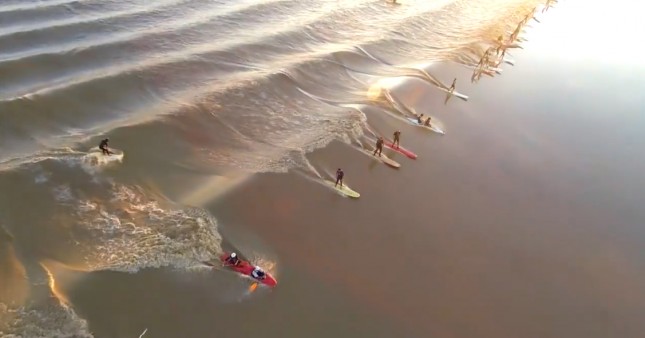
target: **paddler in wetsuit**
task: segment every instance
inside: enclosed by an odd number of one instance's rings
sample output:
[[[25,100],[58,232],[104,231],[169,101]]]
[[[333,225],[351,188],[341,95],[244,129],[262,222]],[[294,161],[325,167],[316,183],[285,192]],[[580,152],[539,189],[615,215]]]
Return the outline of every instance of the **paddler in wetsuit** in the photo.
[[[343,186],[343,182],[344,172],[339,168],[338,167],[336,174],[336,180],[335,187],[340,183],[341,188]]]
[[[262,280],[266,278],[266,274],[260,267],[256,266],[255,265],[254,269],[251,274],[253,278],[260,280]]]
[[[393,141],[392,146],[397,146],[395,147],[399,148],[400,140],[400,138],[401,132],[397,130],[397,131],[394,132],[393,137]]]
[[[227,265],[234,266],[236,266],[240,264],[240,260],[236,253],[234,252],[227,257],[225,261]]]
[[[378,152],[379,157],[383,156],[381,155],[383,147],[383,143],[384,143],[383,137],[378,137],[378,138],[376,142],[376,148],[373,154],[374,157],[377,153]]]
[[[109,156],[113,153],[108,150],[108,145],[109,139],[107,138],[100,142],[99,147],[102,151],[103,155]]]

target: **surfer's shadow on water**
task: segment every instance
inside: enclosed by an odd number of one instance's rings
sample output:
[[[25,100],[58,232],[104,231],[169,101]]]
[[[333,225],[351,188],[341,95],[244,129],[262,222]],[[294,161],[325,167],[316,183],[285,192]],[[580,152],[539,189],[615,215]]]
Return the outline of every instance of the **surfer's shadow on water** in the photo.
[[[372,172],[378,165],[379,167],[379,163],[375,161],[369,161],[368,165],[367,166],[368,171]],[[378,156],[377,154],[376,156]]]

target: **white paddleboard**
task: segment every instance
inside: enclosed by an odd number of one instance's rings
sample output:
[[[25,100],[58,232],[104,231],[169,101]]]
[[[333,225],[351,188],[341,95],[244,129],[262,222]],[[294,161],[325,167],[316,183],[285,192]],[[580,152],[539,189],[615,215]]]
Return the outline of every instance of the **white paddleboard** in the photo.
[[[122,162],[124,156],[124,152],[120,150],[112,148],[108,150],[112,153],[109,155],[105,155],[98,147],[94,147],[89,150],[88,155],[85,155],[85,161],[91,165],[98,166],[116,162]]]
[[[437,133],[444,135],[445,133],[444,131],[431,124],[430,126],[422,125],[424,124],[419,124],[417,119],[415,118],[407,118],[408,121],[412,124],[416,126],[421,127],[425,129],[430,130]]]
[[[447,98],[454,96],[459,98],[465,101],[466,101],[470,98],[467,95],[459,93],[460,92],[454,91],[451,94],[450,91],[448,89],[439,87],[437,87],[441,90],[447,93],[448,94]]]

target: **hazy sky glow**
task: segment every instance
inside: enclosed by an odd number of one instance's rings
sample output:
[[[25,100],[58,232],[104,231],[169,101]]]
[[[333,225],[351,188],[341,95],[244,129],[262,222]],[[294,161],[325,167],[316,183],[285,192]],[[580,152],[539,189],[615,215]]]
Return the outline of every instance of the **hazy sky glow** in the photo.
[[[561,0],[544,15],[537,15],[542,24],[534,22],[530,24],[538,29],[530,30],[526,36],[532,41],[533,51],[547,56],[565,60],[580,62],[608,63],[614,65],[634,66],[645,67],[645,62],[642,57],[643,46],[642,42],[645,29],[645,2],[636,0],[618,0],[614,1],[588,0]]]

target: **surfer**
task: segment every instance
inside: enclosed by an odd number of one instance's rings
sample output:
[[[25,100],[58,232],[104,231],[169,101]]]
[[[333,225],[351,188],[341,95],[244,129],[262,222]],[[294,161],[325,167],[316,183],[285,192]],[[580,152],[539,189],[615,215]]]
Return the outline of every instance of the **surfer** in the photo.
[[[430,125],[431,117],[428,117],[425,122],[424,125],[429,127]]]
[[[374,157],[377,153],[377,151],[380,158],[381,156],[384,142],[383,137],[378,137],[377,141],[376,142],[376,148],[373,154]]]
[[[523,27],[523,23],[521,22],[520,22],[512,33],[509,38],[508,44],[515,42],[520,34]]]
[[[505,57],[506,49],[502,49],[501,54],[502,55],[499,55],[497,60],[495,62],[494,67],[499,67],[499,65],[503,62]]]
[[[395,147],[399,148],[400,142],[400,138],[401,132],[398,130],[393,133],[393,141],[392,146],[397,146]]]
[[[498,54],[503,50],[505,50],[505,45],[506,45],[503,40],[503,35],[499,35],[498,39],[497,40],[498,45],[496,49],[495,48],[496,55],[500,55]]]
[[[100,142],[99,147],[104,155],[108,156],[112,154],[113,153],[108,150],[108,145],[109,139],[107,138]]]
[[[457,79],[455,78],[452,83],[449,89],[450,94],[451,93],[454,92],[456,85],[456,81]]]
[[[335,187],[340,183],[341,188],[343,185],[343,181],[344,173],[341,168],[338,168],[336,174],[336,180]]]
[[[233,252],[227,257],[225,261],[227,265],[235,266],[239,265],[241,261],[235,252]]]
[[[494,49],[493,47],[489,47],[485,52],[482,58],[483,62],[482,63],[484,66],[489,63],[491,53],[495,50]]]
[[[423,123],[422,117],[423,119],[424,114],[421,114],[417,116],[417,121],[419,125],[422,125]]]
[[[260,267],[256,266],[255,265],[254,269],[251,274],[253,278],[260,280],[262,280],[266,278],[266,274]]]

